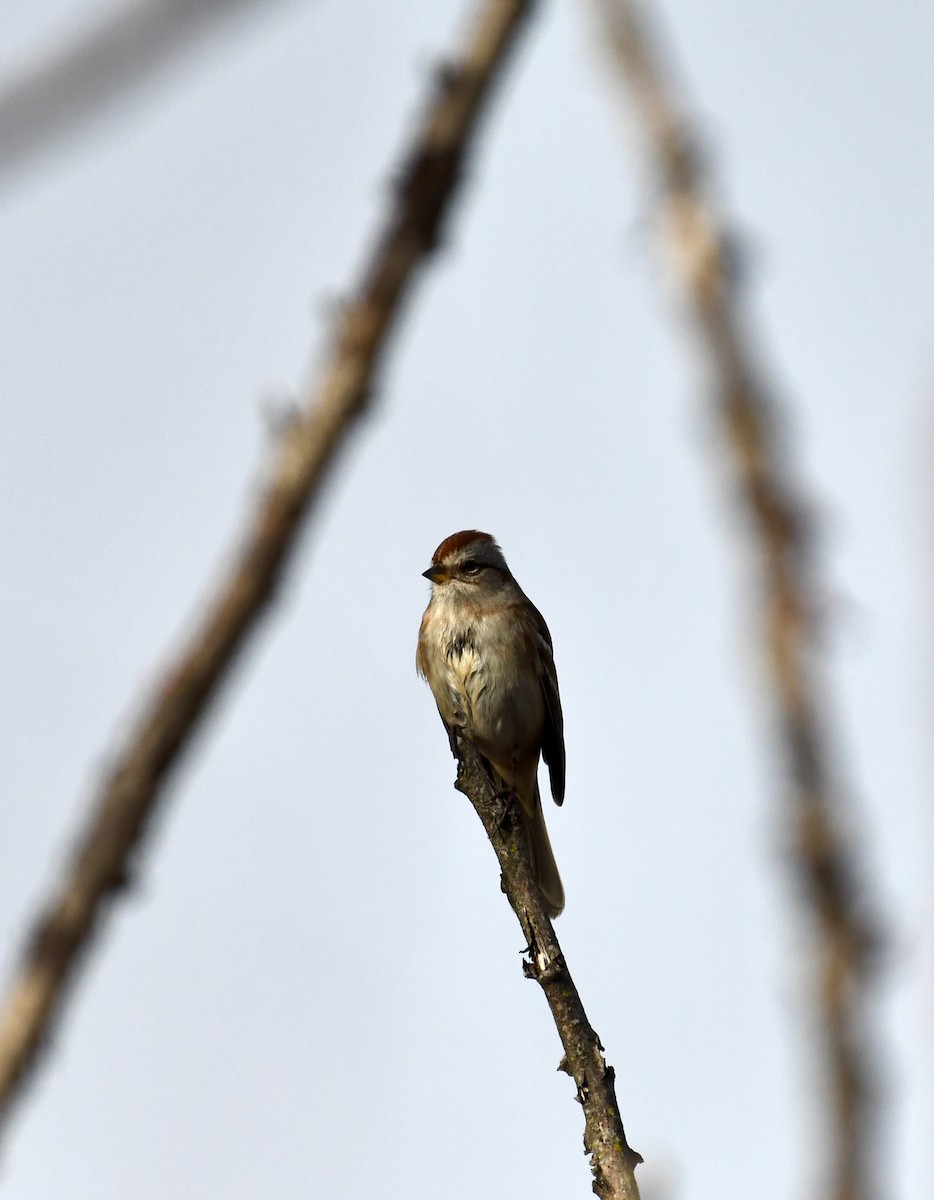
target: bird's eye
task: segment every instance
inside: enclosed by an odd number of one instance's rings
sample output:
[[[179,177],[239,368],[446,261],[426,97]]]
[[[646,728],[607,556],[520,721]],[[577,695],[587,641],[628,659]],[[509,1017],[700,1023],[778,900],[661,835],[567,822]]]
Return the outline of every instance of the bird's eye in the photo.
[[[464,574],[471,575],[477,574],[481,569],[481,564],[474,560],[467,560],[462,565],[461,569]]]

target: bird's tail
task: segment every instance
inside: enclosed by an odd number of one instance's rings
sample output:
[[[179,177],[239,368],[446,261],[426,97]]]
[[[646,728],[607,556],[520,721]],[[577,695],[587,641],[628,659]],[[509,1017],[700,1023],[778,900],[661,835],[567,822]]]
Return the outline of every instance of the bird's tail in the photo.
[[[563,911],[565,904],[564,890],[552,849],[544,817],[537,779],[534,790],[534,802],[530,812],[524,803],[519,804],[524,829],[530,850],[532,871],[541,892],[550,917],[557,917]]]

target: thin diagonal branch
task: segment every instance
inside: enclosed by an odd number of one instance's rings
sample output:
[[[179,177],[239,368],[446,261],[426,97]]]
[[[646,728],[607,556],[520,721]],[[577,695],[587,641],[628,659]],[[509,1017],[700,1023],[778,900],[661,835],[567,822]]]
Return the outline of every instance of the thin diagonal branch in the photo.
[[[8,1116],[12,1099],[37,1061],[37,1054],[63,1002],[79,956],[97,926],[105,902],[123,887],[168,773],[194,731],[228,669],[275,592],[305,516],[337,454],[361,414],[407,293],[439,240],[482,109],[520,29],[535,8],[534,0],[485,0],[460,59],[437,72],[434,95],[407,154],[390,211],[355,294],[343,312],[321,378],[307,389],[307,402],[284,435],[235,560],[209,602],[199,625],[147,702],[96,801],[64,876],[36,923],[0,1014],[0,1121]]]
[[[186,51],[191,50],[240,11],[258,6],[257,0],[123,0],[118,4],[104,4],[68,37],[13,66],[0,82],[0,182],[38,155],[125,100]]]
[[[879,939],[878,924],[871,910],[864,871],[848,835],[854,813],[833,772],[828,720],[815,652],[819,589],[809,538],[814,509],[797,480],[781,435],[782,413],[744,327],[734,259],[736,240],[715,205],[707,179],[699,131],[676,101],[636,0],[598,0],[598,7],[655,176],[662,243],[704,361],[760,569],[763,627],[771,688],[785,763],[794,834],[794,859],[816,932],[817,993],[823,1054],[827,1065],[834,1142],[830,1194],[837,1200],[868,1200],[874,1193],[871,1165],[875,1109],[874,1064],[877,1060],[869,1036],[868,1010]]]
[[[457,745],[458,765],[457,787],[469,798],[482,822],[500,863],[503,888],[519,921],[528,946],[528,960],[522,964],[526,975],[541,984],[565,1051],[560,1067],[574,1079],[585,1119],[584,1144],[593,1175],[593,1192],[604,1200],[640,1200],[634,1171],[642,1159],[627,1143],[615,1091],[615,1070],[605,1062],[601,1041],[590,1024],[530,868],[529,853],[521,823],[510,809],[504,821],[502,801],[495,793],[474,750],[462,740]]]

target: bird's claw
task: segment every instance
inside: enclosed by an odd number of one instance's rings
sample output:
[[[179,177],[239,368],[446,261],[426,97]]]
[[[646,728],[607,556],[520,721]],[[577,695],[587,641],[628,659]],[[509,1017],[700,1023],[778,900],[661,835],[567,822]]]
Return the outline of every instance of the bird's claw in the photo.
[[[493,793],[491,800],[502,804],[502,811],[497,821],[497,828],[501,831],[513,821],[519,797],[513,788],[506,788]]]

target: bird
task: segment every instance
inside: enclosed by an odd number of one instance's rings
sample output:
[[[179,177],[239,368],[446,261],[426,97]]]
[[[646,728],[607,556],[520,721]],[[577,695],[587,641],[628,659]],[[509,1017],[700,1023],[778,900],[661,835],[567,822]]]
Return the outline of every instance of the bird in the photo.
[[[417,671],[429,684],[455,756],[459,736],[470,742],[488,764],[496,790],[515,795],[530,854],[531,868],[550,917],[559,916],[565,905],[564,891],[545,824],[538,779],[539,761],[543,759],[549,769],[551,797],[561,806],[565,792],[565,750],[562,711],[550,632],[543,617],[512,576],[500,546],[490,534],[473,529],[450,534],[435,550],[430,567],[422,573],[432,584],[431,596],[420,625],[417,653]]]

